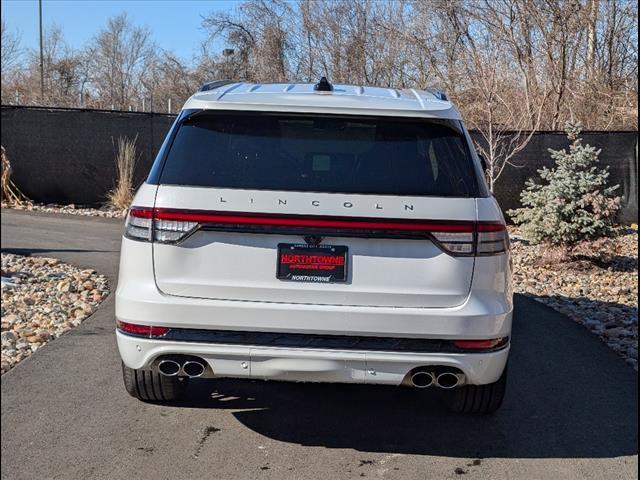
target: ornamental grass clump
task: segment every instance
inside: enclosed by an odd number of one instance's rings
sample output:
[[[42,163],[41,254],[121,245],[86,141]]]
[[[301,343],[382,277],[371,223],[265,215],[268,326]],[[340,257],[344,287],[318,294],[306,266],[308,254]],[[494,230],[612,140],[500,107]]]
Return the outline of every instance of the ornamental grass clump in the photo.
[[[543,243],[572,249],[580,242],[615,236],[614,222],[616,214],[620,207],[620,198],[614,194],[619,185],[607,186],[609,174],[608,167],[598,168],[600,151],[591,146],[583,144],[580,135],[582,128],[577,124],[567,123],[565,130],[571,143],[569,150],[549,150],[556,165],[551,170],[545,167],[538,171],[542,183],[537,183],[532,179],[527,180],[525,189],[521,194],[521,202],[524,207],[508,211],[513,221],[520,226],[525,237],[533,243]]]
[[[134,190],[133,180],[136,161],[136,147],[137,135],[133,140],[125,137],[119,137],[117,141],[116,168],[117,166],[117,181],[116,186],[108,195],[108,202],[111,207],[118,210],[123,210],[128,208],[133,200]]]
[[[2,163],[1,179],[0,183],[1,189],[0,193],[1,197],[0,200],[3,205],[12,206],[28,205],[32,202],[19,190],[11,179],[12,172],[12,168],[5,151],[4,147],[0,146],[1,163]]]

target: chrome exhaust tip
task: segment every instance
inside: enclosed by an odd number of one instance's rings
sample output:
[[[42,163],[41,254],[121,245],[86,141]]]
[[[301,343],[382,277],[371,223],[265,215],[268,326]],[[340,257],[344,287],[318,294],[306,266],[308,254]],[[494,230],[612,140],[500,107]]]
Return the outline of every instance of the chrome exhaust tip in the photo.
[[[197,361],[187,361],[182,365],[182,370],[187,377],[194,378],[199,377],[203,375],[205,371],[205,366],[201,363]]]
[[[437,376],[436,381],[436,385],[441,388],[446,389],[452,389],[456,387],[461,383],[461,379],[459,375],[455,373],[451,372],[443,372]]]
[[[158,366],[158,370],[162,375],[167,376],[175,376],[179,374],[181,366],[177,361],[166,359],[159,362]]]
[[[411,383],[413,387],[420,388],[427,388],[434,384],[435,378],[433,373],[426,371],[417,371],[411,375]]]

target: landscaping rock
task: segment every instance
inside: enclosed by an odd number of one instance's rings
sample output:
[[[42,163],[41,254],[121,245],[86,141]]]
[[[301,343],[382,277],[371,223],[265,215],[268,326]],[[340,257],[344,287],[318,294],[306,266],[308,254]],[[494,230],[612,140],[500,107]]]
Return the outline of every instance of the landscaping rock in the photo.
[[[11,331],[3,331],[0,335],[1,344],[4,349],[5,346],[9,347],[12,347],[15,343],[17,339],[16,334]]]
[[[106,278],[92,270],[82,270],[63,263],[56,259],[37,257],[27,257],[2,253],[2,276],[12,283],[12,288],[5,288],[5,281],[2,288],[1,345],[1,357],[0,364],[1,372],[4,373],[47,343],[79,324],[93,312],[109,292]]]
[[[10,205],[3,202],[1,206],[3,209],[8,208],[23,210],[35,211],[53,213],[60,213],[76,215],[113,218],[123,218],[127,215],[127,210],[118,210],[108,207],[95,208],[89,207],[79,207],[73,204],[65,205],[47,204],[27,203]]]

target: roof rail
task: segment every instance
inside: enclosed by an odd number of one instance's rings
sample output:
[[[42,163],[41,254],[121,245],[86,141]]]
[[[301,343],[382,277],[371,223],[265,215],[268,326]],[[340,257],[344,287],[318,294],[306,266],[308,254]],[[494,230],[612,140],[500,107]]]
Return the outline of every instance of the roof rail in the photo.
[[[214,81],[208,82],[202,85],[200,89],[199,90],[200,92],[212,90],[228,84],[236,83],[236,81],[232,80],[216,80]]]
[[[442,101],[448,101],[448,97],[447,97],[446,93],[436,88],[428,88],[424,90],[434,95],[437,98]]]
[[[420,106],[424,111],[426,108],[424,100],[420,95],[416,89],[410,89],[410,90],[418,102]]]

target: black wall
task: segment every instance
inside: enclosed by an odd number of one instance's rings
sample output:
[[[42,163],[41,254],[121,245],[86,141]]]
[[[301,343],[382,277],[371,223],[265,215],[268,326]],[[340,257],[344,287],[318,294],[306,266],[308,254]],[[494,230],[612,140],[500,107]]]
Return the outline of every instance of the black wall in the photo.
[[[108,191],[114,187],[116,175],[115,160],[115,143],[119,136],[138,137],[137,146],[141,156],[137,164],[135,178],[136,184],[143,182],[158,150],[175,116],[165,114],[2,106],[2,142],[13,168],[13,181],[27,196],[38,202],[55,203],[95,204],[104,202]],[[584,142],[602,149],[601,164],[610,166],[612,184],[620,184],[619,195],[624,196],[620,220],[627,223],[638,222],[637,191],[638,174],[637,157],[637,132],[584,132]],[[504,210],[519,206],[519,196],[526,179],[537,176],[537,169],[553,164],[547,149],[568,148],[568,141],[563,132],[542,132],[534,135],[530,143],[512,162],[518,167],[508,166],[496,184],[495,194]],[[472,131],[473,140],[480,140],[480,136]]]
[[[107,194],[115,185],[116,177],[115,155],[118,137],[123,136],[131,138],[137,136],[137,151],[140,155],[135,172],[136,185],[144,181],[163,140],[175,117],[171,115],[144,113],[12,107],[3,107],[1,140],[13,169],[13,181],[24,194],[37,202],[69,204],[92,204],[104,202]]]
[[[617,194],[622,197],[622,208],[619,215],[619,220],[624,223],[638,223],[638,183],[637,132],[582,132],[583,144],[588,144],[602,150],[599,156],[601,166],[609,166],[610,172],[609,180],[611,185],[618,185]],[[512,163],[516,166],[508,165],[496,183],[494,193],[504,211],[521,206],[520,201],[520,193],[524,188],[526,180],[532,177],[539,180],[538,170],[544,166],[553,167],[554,162],[547,149],[560,150],[569,148],[569,141],[564,132],[542,132],[534,135],[525,149],[515,156]],[[482,141],[479,134],[471,132],[474,141]]]

